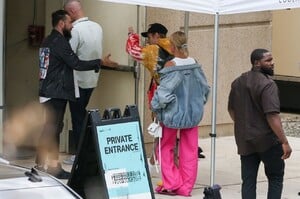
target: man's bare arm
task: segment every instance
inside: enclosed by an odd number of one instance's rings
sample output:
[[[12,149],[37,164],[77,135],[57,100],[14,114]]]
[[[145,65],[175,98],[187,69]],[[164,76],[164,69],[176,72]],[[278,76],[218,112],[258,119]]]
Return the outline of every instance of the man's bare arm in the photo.
[[[272,129],[273,131],[277,136],[279,140],[282,144],[283,151],[284,153],[282,157],[282,159],[286,159],[290,157],[292,150],[289,144],[285,134],[282,127],[281,119],[278,113],[268,113],[266,116],[268,123]]]

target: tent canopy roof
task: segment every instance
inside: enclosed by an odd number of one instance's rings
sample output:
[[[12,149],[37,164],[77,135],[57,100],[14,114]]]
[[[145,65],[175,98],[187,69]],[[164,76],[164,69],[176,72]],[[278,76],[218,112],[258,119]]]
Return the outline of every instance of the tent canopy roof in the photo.
[[[150,0],[100,0],[103,1],[118,3],[137,5],[162,8],[193,12],[210,14],[214,14],[219,13],[220,15],[227,14],[233,14],[251,12],[270,10],[287,9],[300,7],[300,0]]]

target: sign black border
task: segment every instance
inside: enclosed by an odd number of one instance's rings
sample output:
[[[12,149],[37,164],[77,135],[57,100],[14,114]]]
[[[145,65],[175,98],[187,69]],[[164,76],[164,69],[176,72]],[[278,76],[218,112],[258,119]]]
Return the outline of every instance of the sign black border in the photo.
[[[85,183],[91,176],[95,177],[95,176],[99,177],[101,182],[100,184],[99,191],[103,194],[102,197],[106,199],[109,199],[108,190],[106,185],[105,176],[105,172],[102,166],[102,161],[98,139],[97,131],[97,127],[100,126],[116,124],[132,122],[137,121],[139,125],[140,135],[140,143],[142,147],[142,151],[144,158],[144,163],[146,170],[149,187],[151,194],[151,199],[155,199],[153,189],[150,172],[148,167],[147,158],[145,150],[144,139],[140,123],[140,120],[137,107],[136,105],[127,105],[122,116],[120,109],[114,108],[106,109],[103,114],[102,118],[98,110],[89,110],[85,118],[83,131],[80,141],[76,156],[71,172],[71,176],[67,184],[76,192],[84,198],[86,198],[86,194],[84,190]]]

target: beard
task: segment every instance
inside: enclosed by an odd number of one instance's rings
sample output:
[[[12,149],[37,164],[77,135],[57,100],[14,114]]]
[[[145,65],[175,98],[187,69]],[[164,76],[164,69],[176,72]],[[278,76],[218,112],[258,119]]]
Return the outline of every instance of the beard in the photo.
[[[71,31],[70,31],[66,29],[64,29],[63,32],[64,37],[69,41],[70,40],[72,36],[71,35]]]
[[[274,70],[272,68],[266,67],[261,67],[260,71],[264,74],[266,75],[273,76],[274,74]]]

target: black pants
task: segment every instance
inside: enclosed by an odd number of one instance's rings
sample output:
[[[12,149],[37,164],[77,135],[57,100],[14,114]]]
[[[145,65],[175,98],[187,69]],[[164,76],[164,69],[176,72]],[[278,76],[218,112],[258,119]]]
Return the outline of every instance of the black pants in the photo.
[[[79,142],[81,135],[82,130],[83,132],[83,122],[85,118],[87,112],[86,109],[87,106],[93,90],[93,88],[82,89],[79,86],[80,98],[76,99],[76,101],[71,101],[69,102],[69,106],[71,114],[72,124],[72,136],[75,142],[75,144],[76,150],[77,150]]]
[[[62,132],[63,126],[63,121],[64,115],[66,108],[67,100],[61,99],[51,99],[42,104],[45,106],[45,118],[41,118],[41,119],[45,119],[45,123],[44,128],[41,134],[37,148],[36,164],[40,165],[44,165],[46,163],[46,159],[53,160],[58,160],[59,158],[59,151],[60,133]]]
[[[283,152],[281,144],[279,144],[274,146],[265,152],[260,153],[256,153],[249,155],[245,156],[241,156],[241,170],[243,183],[242,184],[242,199],[256,199],[256,190],[257,178],[260,162],[263,162],[264,166],[265,174],[268,180],[268,194],[267,199],[280,199],[282,194],[284,171],[285,165],[284,160],[281,159]]]

